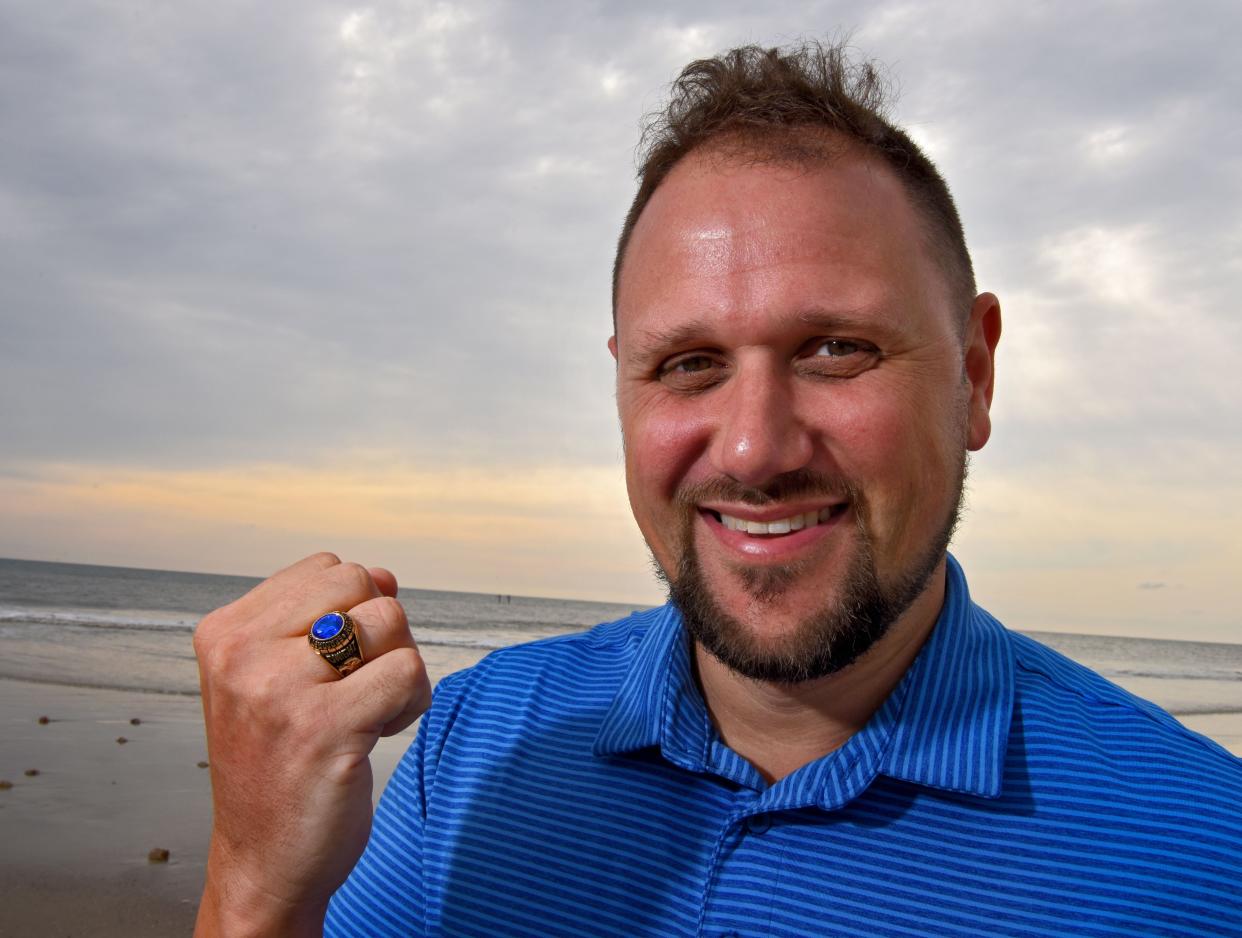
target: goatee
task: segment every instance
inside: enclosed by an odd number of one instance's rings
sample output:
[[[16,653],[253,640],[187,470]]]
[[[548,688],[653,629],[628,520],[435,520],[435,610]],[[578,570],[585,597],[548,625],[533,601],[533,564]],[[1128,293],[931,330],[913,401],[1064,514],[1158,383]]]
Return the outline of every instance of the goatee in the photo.
[[[944,556],[959,519],[966,472],[966,456],[964,451],[955,493],[942,524],[920,554],[887,583],[878,574],[867,503],[861,489],[847,480],[803,470],[787,474],[760,491],[723,478],[689,487],[678,496],[686,511],[681,550],[675,580],[657,567],[657,572],[668,585],[671,600],[681,612],[690,636],[730,670],[754,680],[793,685],[829,675],[849,666],[874,646],[926,587]],[[721,607],[704,575],[692,537],[697,505],[712,499],[758,505],[821,495],[845,500],[855,526],[855,548],[845,570],[833,573],[833,582],[824,584],[824,592],[837,594],[780,639],[758,639],[752,629]],[[776,566],[737,566],[723,575],[736,575],[752,603],[751,615],[762,615],[763,606],[775,604],[790,585],[808,575],[802,563]]]

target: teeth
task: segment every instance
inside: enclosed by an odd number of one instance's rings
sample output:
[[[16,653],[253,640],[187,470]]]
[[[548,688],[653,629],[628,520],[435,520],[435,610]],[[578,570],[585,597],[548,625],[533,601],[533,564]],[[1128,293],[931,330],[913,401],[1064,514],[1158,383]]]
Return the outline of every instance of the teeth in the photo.
[[[824,508],[817,511],[812,511],[769,522],[750,521],[733,517],[722,513],[720,515],[723,526],[730,530],[735,530],[750,534],[785,534],[815,525],[828,519],[832,513],[832,508]]]

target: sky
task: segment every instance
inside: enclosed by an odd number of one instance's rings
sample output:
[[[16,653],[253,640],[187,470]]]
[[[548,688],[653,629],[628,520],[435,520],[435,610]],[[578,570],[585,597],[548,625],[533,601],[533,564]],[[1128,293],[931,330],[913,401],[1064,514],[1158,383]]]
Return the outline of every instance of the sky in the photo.
[[[635,183],[635,149],[642,123],[684,63],[741,44],[848,35],[858,57],[880,60],[897,96],[893,113],[939,164],[957,197],[981,286],[1000,295],[1004,312],[991,443],[973,459],[965,520],[954,544],[977,600],[1013,628],[1241,642],[1242,323],[1242,74],[1235,65],[1242,5],[1221,2],[642,2],[401,2],[361,6],[312,0],[203,4],[0,1],[0,556],[263,575],[317,549],[393,569],[405,586],[650,603],[663,599],[626,501],[608,340],[610,255]]]

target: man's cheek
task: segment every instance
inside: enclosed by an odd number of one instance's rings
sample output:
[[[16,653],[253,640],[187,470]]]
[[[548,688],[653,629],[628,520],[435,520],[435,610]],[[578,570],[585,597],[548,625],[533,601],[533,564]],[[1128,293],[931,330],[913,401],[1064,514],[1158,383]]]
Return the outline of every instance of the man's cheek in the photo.
[[[710,444],[711,434],[707,423],[700,419],[689,419],[676,413],[661,412],[646,420],[631,424],[626,433],[625,448],[628,469],[636,484],[650,490],[652,495],[665,499],[673,498],[680,486],[711,474],[703,462]]]

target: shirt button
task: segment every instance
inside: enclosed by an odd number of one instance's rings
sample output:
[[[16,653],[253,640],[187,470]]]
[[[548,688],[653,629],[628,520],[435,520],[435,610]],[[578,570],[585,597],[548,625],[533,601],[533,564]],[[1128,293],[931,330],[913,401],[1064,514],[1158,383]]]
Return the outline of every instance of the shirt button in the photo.
[[[771,826],[771,818],[769,814],[765,813],[749,816],[746,822],[748,830],[752,833],[757,834],[761,834],[767,831]]]

